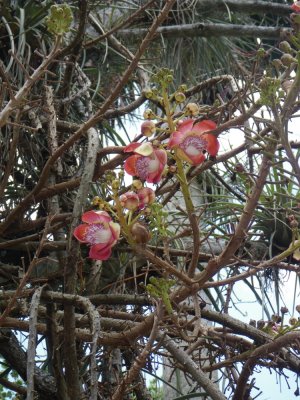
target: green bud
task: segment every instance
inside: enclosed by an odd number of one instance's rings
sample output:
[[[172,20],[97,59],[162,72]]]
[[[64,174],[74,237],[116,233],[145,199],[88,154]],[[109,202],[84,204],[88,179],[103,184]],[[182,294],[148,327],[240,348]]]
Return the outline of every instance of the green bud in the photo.
[[[298,319],[294,317],[291,317],[289,321],[289,324],[292,326],[296,325],[298,321]]]
[[[257,51],[257,56],[260,58],[264,57],[266,54],[266,53],[265,49],[261,47],[261,49],[260,47]]]
[[[192,116],[196,116],[198,115],[200,110],[198,105],[195,103],[188,103],[185,108],[185,111],[187,115]]]
[[[152,90],[148,90],[144,92],[145,97],[148,99],[150,99],[154,97],[153,91]]]
[[[279,48],[282,52],[287,53],[291,53],[292,51],[292,49],[290,45],[287,41],[283,41],[279,43]]]
[[[176,102],[180,104],[181,103],[182,103],[186,100],[186,96],[185,95],[183,92],[176,92],[174,96]]]
[[[143,114],[144,119],[155,119],[156,117],[154,112],[150,109],[146,109]]]
[[[282,64],[285,66],[289,66],[293,63],[298,61],[290,54],[286,53],[282,55],[281,60]]]
[[[178,87],[178,92],[185,92],[187,89],[187,85],[185,84],[183,84]]]
[[[289,311],[287,307],[283,306],[282,306],[280,310],[281,312],[281,314],[287,314]]]
[[[274,59],[272,62],[272,63],[274,66],[274,67],[278,69],[282,67],[283,65],[280,59]]]
[[[114,190],[118,190],[120,185],[120,184],[119,180],[116,179],[112,181],[112,189]]]

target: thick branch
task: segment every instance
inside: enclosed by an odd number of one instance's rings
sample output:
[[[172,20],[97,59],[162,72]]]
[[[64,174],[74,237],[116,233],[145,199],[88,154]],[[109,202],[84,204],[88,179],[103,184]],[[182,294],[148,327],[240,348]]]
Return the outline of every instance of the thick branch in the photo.
[[[7,362],[13,369],[17,371],[24,381],[26,381],[26,354],[20,346],[14,334],[10,331],[6,329],[2,329],[0,333],[0,353]],[[54,378],[50,375],[43,371],[38,368],[35,368],[34,373],[35,385],[36,389],[42,397],[43,400],[57,400],[57,393],[56,384]]]
[[[220,10],[228,13],[228,9],[231,11],[237,11],[244,14],[253,14],[253,15],[269,13],[269,14],[281,16],[288,16],[291,12],[290,5],[277,3],[271,1],[251,0],[226,0],[224,3],[224,0],[202,0],[198,1],[197,8],[198,11],[205,11],[205,13],[210,15],[216,13],[216,10]]]
[[[184,370],[188,372],[193,378],[206,392],[210,396],[212,400],[226,400],[226,397],[220,391],[215,383],[207,377],[207,375],[203,372],[186,352],[176,345],[176,343],[168,336],[161,333],[157,336],[162,342],[163,346],[167,349],[177,362],[178,361],[184,368]]]
[[[200,22],[198,23],[182,25],[166,26],[159,27],[155,36],[161,35],[165,37],[213,37],[211,36],[217,37],[224,36],[240,38],[243,37],[249,37],[275,39],[285,37],[291,30],[290,28],[270,27],[250,25],[246,25],[214,23],[206,23]],[[146,33],[148,28],[136,28],[134,29],[119,30],[118,35],[123,38],[138,37]]]

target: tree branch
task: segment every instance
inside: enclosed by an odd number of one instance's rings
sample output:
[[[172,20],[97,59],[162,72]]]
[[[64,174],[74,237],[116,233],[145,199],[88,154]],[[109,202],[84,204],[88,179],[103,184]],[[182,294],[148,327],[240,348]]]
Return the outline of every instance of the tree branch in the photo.
[[[208,23],[198,22],[200,23],[170,26],[162,26],[158,28],[155,37],[161,35],[165,37],[218,37],[223,36],[240,38],[243,37],[248,37],[274,39],[284,38],[287,34],[291,32],[291,28],[274,27],[270,27],[250,25],[229,24],[215,23]],[[135,37],[137,38],[147,32],[147,28],[134,28],[118,31],[118,35],[123,38]]]

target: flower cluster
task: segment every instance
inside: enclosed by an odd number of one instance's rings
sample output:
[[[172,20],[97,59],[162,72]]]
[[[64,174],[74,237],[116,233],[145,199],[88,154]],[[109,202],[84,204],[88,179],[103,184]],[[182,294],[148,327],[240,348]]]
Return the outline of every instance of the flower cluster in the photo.
[[[154,191],[150,188],[146,187],[144,187],[135,192],[131,191],[125,193],[120,196],[120,201],[122,206],[127,209],[133,211],[137,209],[141,210],[151,204],[155,201],[155,195]]]
[[[219,142],[214,132],[217,123],[209,119],[203,120],[194,119],[200,114],[200,107],[195,103],[188,103],[183,112],[183,119],[174,119],[174,111],[178,105],[184,103],[186,99],[184,86],[180,86],[174,94],[168,95],[167,89],[173,78],[169,70],[166,69],[154,76],[158,89],[151,90],[146,97],[156,101],[165,106],[166,118],[158,116],[149,108],[144,113],[145,120],[141,125],[141,133],[146,139],[157,133],[155,140],[148,140],[142,143],[132,142],[124,148],[124,153],[129,153],[124,163],[124,171],[137,179],[133,181],[131,190],[120,195],[121,183],[123,176],[123,171],[116,177],[115,173],[107,177],[107,187],[110,188],[109,196],[115,203],[98,198],[93,203],[94,207],[98,205],[101,211],[89,211],[83,214],[82,219],[83,223],[74,229],[74,235],[80,242],[88,244],[90,248],[89,257],[100,260],[106,260],[110,257],[113,247],[119,238],[120,232],[129,243],[137,243],[144,246],[151,238],[151,233],[145,219],[145,215],[151,220],[151,213],[155,214],[156,229],[159,224],[159,216],[154,205],[148,208],[155,200],[155,193],[152,188],[144,187],[144,182],[155,184],[159,183],[167,171],[168,156],[174,160],[168,170],[169,173],[177,173],[185,199],[189,197],[188,183],[185,177],[183,162],[196,166],[204,162],[207,156],[215,157],[219,149]],[[118,222],[114,222],[108,213],[112,213]],[[158,120],[161,124],[155,124],[154,119]],[[175,106],[170,105],[175,102]],[[164,126],[168,127],[165,131]],[[167,140],[166,135],[170,136]]]
[[[216,128],[215,122],[211,120],[205,120],[195,123],[195,119],[189,118],[179,122],[176,130],[172,134],[166,148],[173,150],[178,158],[192,165],[199,165],[206,160],[205,152],[213,157],[217,155],[219,148],[219,142],[216,136],[209,132]],[[130,175],[139,177],[142,180],[151,183],[158,183],[161,179],[165,170],[167,162],[167,153],[165,149],[155,147],[151,142],[141,143],[134,142],[125,147],[124,152],[129,152],[134,153],[125,162],[124,167],[126,172]],[[145,122],[142,126],[142,133],[144,133]]]

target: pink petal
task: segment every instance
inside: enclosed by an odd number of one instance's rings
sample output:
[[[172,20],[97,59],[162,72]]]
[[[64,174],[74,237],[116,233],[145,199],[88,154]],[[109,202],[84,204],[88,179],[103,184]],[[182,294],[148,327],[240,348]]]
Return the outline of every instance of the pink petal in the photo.
[[[202,135],[204,139],[208,142],[207,143],[206,149],[211,156],[216,156],[219,150],[220,145],[218,140],[216,136],[208,133],[209,134],[204,134]]]
[[[176,132],[173,132],[168,143],[168,147],[172,149],[173,148],[179,145],[182,141],[184,136],[182,132],[178,131],[174,131]]]
[[[193,125],[195,120],[188,118],[190,119],[183,120],[179,125],[178,123],[177,129],[181,134],[185,133],[189,131],[193,130]]]
[[[77,240],[83,243],[87,243],[86,237],[89,226],[88,224],[82,224],[78,226],[74,229],[74,230],[73,234]]]
[[[86,212],[82,215],[82,221],[88,223],[88,224],[107,223],[111,221],[111,217],[109,216],[107,212],[103,211],[95,211],[91,210]]]
[[[295,2],[295,3],[291,5],[291,9],[297,13],[299,13],[300,11],[300,2],[299,1]]]
[[[111,246],[102,247],[104,246],[97,244],[90,247],[89,257],[93,259],[102,260],[106,260],[110,257],[111,253]]]
[[[127,173],[132,176],[136,176],[138,175],[136,169],[136,161],[142,156],[137,155],[133,155],[126,159],[126,160],[124,164],[124,168]]]
[[[165,150],[161,149],[158,149],[154,151],[154,152],[156,156],[159,160],[159,162],[165,166],[167,162],[167,152]]]
[[[134,152],[136,148],[140,146],[140,143],[136,142],[132,142],[134,143],[131,143],[125,147],[123,151],[126,152]]]
[[[196,123],[194,126],[193,125],[191,130],[194,132],[201,133],[215,129],[217,126],[215,122],[211,120],[203,120],[203,121]]]

